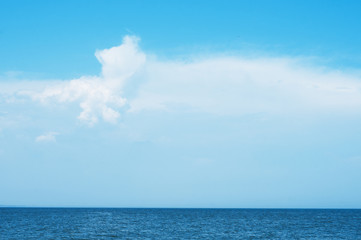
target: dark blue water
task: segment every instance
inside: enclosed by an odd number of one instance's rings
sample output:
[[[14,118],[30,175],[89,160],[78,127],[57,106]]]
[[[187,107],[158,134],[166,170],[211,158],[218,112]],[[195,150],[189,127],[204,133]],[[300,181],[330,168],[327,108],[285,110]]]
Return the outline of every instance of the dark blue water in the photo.
[[[87,209],[67,208],[0,208],[0,239],[128,239],[361,239],[361,210],[326,210],[256,209],[99,209],[91,208]]]

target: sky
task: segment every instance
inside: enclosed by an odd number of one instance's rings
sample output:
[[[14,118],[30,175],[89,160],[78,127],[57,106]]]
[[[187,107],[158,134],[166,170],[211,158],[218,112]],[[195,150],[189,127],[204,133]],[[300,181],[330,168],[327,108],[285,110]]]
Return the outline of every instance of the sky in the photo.
[[[183,207],[226,208],[361,208],[361,124],[361,32],[360,1],[116,1],[20,1],[0,1],[0,206],[65,207]]]

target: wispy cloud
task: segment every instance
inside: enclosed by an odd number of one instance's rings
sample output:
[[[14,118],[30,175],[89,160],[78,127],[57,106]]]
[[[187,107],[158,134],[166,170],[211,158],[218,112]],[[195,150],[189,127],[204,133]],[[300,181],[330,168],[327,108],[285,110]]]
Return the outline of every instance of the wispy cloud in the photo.
[[[301,60],[286,58],[247,59],[239,57],[224,57],[220,58],[215,57],[189,63],[177,62],[152,62],[147,65],[147,82],[140,87],[138,96],[130,101],[131,107],[128,111],[135,112],[146,110],[172,110],[176,107],[187,108],[192,111],[198,111],[219,114],[239,114],[259,112],[283,113],[290,112],[323,111],[333,111],[344,110],[359,111],[361,106],[361,78],[336,71],[302,67]]]
[[[56,142],[56,135],[58,135],[58,133],[56,132],[48,132],[44,134],[37,137],[36,137],[35,141],[38,142]]]

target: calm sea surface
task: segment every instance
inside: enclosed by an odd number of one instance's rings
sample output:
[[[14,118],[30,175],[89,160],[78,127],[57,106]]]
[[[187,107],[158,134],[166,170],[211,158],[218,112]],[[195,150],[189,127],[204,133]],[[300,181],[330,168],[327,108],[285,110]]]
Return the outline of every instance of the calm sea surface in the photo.
[[[248,209],[137,209],[55,208],[0,208],[0,239],[124,239],[361,239],[361,210],[334,210]]]

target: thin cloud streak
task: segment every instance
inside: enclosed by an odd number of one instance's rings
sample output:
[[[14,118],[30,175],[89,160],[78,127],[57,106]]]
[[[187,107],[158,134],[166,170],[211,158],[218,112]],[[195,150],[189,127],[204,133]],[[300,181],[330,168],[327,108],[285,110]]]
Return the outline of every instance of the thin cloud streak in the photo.
[[[46,133],[37,137],[36,137],[35,141],[38,142],[56,142],[56,135],[60,134],[56,132],[49,132],[47,133]]]

